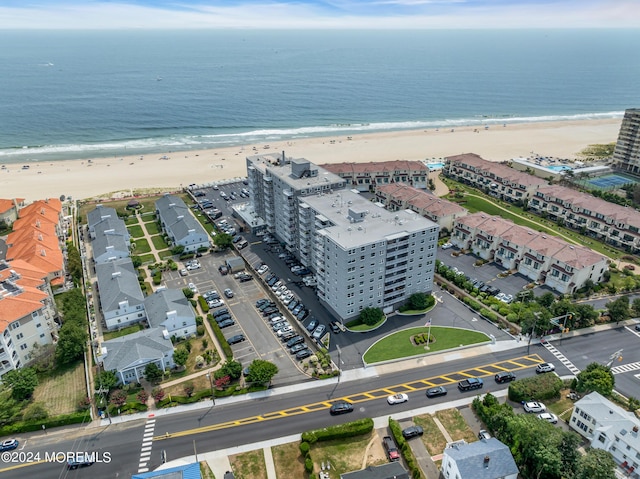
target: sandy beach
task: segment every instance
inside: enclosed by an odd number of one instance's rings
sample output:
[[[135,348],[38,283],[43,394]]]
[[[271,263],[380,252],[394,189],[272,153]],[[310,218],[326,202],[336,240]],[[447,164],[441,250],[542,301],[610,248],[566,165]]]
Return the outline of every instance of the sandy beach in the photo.
[[[24,198],[28,201],[63,195],[79,199],[99,196],[124,197],[138,192],[161,191],[179,188],[193,183],[200,184],[246,176],[245,157],[259,153],[285,152],[287,156],[303,157],[317,164],[323,163],[437,159],[458,154],[472,152],[492,161],[501,161],[534,154],[573,159],[577,153],[589,145],[616,142],[622,119],[614,119],[501,125],[494,125],[487,129],[475,127],[403,131],[280,141],[264,144],[222,148],[209,150],[165,153],[79,160],[31,163],[29,169],[23,169],[21,164],[8,164],[0,172],[0,198]]]

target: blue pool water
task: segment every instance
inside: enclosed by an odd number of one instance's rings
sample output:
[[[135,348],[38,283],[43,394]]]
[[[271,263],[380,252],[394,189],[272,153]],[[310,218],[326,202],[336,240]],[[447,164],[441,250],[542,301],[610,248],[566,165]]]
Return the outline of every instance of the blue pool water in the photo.
[[[568,170],[572,170],[572,168],[568,166],[562,165],[552,165],[550,166],[546,166],[546,168],[553,171],[557,171],[559,172]]]
[[[438,162],[440,163],[431,163],[427,164],[428,167],[430,171],[433,171],[442,169],[444,167],[444,163],[442,162]]]

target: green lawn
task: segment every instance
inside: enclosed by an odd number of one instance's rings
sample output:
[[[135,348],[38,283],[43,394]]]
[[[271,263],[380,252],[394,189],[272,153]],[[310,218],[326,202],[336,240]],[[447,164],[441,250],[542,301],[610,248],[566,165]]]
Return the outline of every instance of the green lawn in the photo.
[[[488,342],[489,338],[484,334],[474,331],[455,328],[438,327],[434,325],[431,329],[431,335],[436,340],[429,344],[428,351],[424,345],[415,346],[411,341],[411,337],[419,333],[427,333],[430,328],[424,327],[411,328],[394,333],[378,341],[367,350],[363,358],[366,363],[370,364],[382,361],[410,357],[427,353],[441,351],[465,345]]]
[[[141,226],[137,224],[129,226],[127,228],[129,232],[133,238],[140,238],[144,236],[144,232]]]
[[[144,329],[142,325],[138,324],[133,325],[129,326],[117,331],[109,332],[104,332],[104,339],[105,341],[130,334],[140,331]]]
[[[135,249],[134,251],[136,255],[139,255],[151,252],[151,248],[146,238],[142,238],[140,239],[135,240]]]
[[[173,254],[170,250],[166,249],[158,252],[158,255],[160,259],[165,259],[173,256]]]
[[[168,249],[169,246],[161,235],[156,235],[151,237],[152,242],[156,250],[161,250]]]
[[[135,225],[139,222],[137,217],[135,216],[128,216],[124,221],[127,226]]]
[[[156,221],[150,221],[152,222],[143,223],[145,228],[149,234],[150,235],[155,235],[160,233],[160,229]]]
[[[144,255],[139,255],[139,257],[143,264],[156,262],[156,257],[152,254],[142,254]]]
[[[386,321],[386,317],[383,317],[380,321],[372,325],[368,325],[362,322],[358,319],[349,322],[344,326],[349,330],[355,332],[365,332],[369,331],[374,330],[380,326]]]

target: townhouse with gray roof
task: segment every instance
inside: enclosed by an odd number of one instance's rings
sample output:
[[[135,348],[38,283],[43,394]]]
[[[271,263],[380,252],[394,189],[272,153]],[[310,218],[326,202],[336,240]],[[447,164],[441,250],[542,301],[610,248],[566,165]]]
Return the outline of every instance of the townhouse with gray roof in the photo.
[[[368,466],[361,470],[341,474],[339,479],[410,479],[409,472],[398,462],[393,461],[388,463],[375,466]]]
[[[580,192],[564,186],[551,185],[539,188],[530,199],[528,205],[530,210],[538,214],[543,215],[554,221],[561,221],[567,226],[581,231],[584,235],[596,238],[614,246],[636,254],[640,252],[640,211],[624,206],[611,203],[587,193]]]
[[[624,476],[633,479],[640,479],[640,453],[640,420],[631,412],[627,411],[598,393],[592,392],[576,402],[569,421],[569,426],[588,441],[591,447],[605,450],[609,452],[618,466],[623,470]]]
[[[517,479],[519,470],[508,447],[494,437],[471,443],[460,441],[448,444],[443,453],[441,473],[445,479]]]
[[[547,181],[527,173],[516,170],[504,164],[488,161],[473,153],[465,154],[447,157],[443,171],[446,176],[479,189],[494,197],[513,203],[519,202],[524,205],[534,194],[538,188],[548,185]]]
[[[117,211],[113,208],[107,207],[99,203],[95,208],[87,213],[87,226],[91,239],[95,238],[96,230],[96,226],[100,223],[106,220],[118,220]]]
[[[173,359],[174,348],[168,335],[164,334],[162,330],[157,328],[151,328],[103,342],[101,346],[101,354],[98,358],[105,371],[115,371],[118,378],[122,384],[138,382],[144,377],[144,371],[147,364],[155,363],[161,371],[168,371],[175,366]]]
[[[417,188],[427,188],[429,169],[422,161],[400,160],[392,160],[390,161],[368,162],[353,162],[335,163],[320,165],[326,170],[333,173],[346,180],[348,186],[361,192],[374,191],[377,187],[397,183],[404,183]]]
[[[211,244],[207,232],[192,214],[190,210],[180,197],[166,194],[155,202],[156,211],[162,227],[173,245],[178,245],[183,246],[186,253],[195,252],[200,248],[209,248]]]
[[[196,334],[196,314],[190,303],[181,290],[160,288],[151,295],[143,299],[149,325],[152,328],[157,328],[167,331],[169,336],[175,336],[178,338],[185,338]]]
[[[541,282],[561,293],[572,293],[579,289],[590,279],[594,284],[603,281],[605,273],[608,269],[609,258],[583,246],[569,243],[563,239],[522,226],[516,225],[512,221],[478,212],[456,220],[450,242],[461,249],[468,250],[486,260],[494,261],[509,270],[515,270],[533,281]]]
[[[110,330],[118,329],[123,327],[147,319],[144,304],[144,297],[138,281],[137,274],[130,258],[124,258],[95,264],[100,304],[106,328]]]
[[[94,263],[102,263],[118,259],[130,257],[130,236],[123,221],[119,219],[105,219],[96,225],[95,231],[95,236],[91,243]]]

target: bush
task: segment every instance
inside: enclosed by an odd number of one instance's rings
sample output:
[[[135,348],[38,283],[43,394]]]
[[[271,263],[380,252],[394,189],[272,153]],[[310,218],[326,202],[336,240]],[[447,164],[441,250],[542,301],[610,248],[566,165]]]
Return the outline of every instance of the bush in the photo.
[[[509,399],[519,403],[523,401],[552,399],[559,397],[561,390],[564,386],[563,382],[559,377],[554,374],[544,374],[517,380],[511,383],[508,390]]]
[[[309,457],[308,456],[305,460],[305,471],[308,473],[312,473],[314,468],[313,460]]]
[[[312,444],[319,441],[326,441],[336,439],[341,439],[366,434],[373,430],[373,420],[370,418],[366,418],[339,425],[304,432],[302,435],[302,440]]]
[[[423,477],[422,473],[416,458],[411,448],[402,435],[402,429],[397,421],[389,418],[389,427],[396,443],[406,462],[413,479],[422,479]]]
[[[198,298],[198,302],[200,306],[200,307],[205,314],[209,312],[210,309],[207,303],[207,302],[203,296],[199,296]]]
[[[9,436],[24,432],[41,431],[43,426],[47,429],[74,424],[89,422],[91,419],[88,411],[80,412],[57,416],[41,421],[32,422],[28,421],[22,421],[7,425],[0,428],[0,436]]]
[[[207,318],[216,337],[221,347],[226,358],[229,359],[233,358],[233,353],[231,348],[227,342],[225,337],[212,315],[208,314]]]
[[[308,453],[309,453],[310,449],[310,445],[308,442],[304,441],[302,443],[301,441],[299,448],[301,453],[305,458]]]

